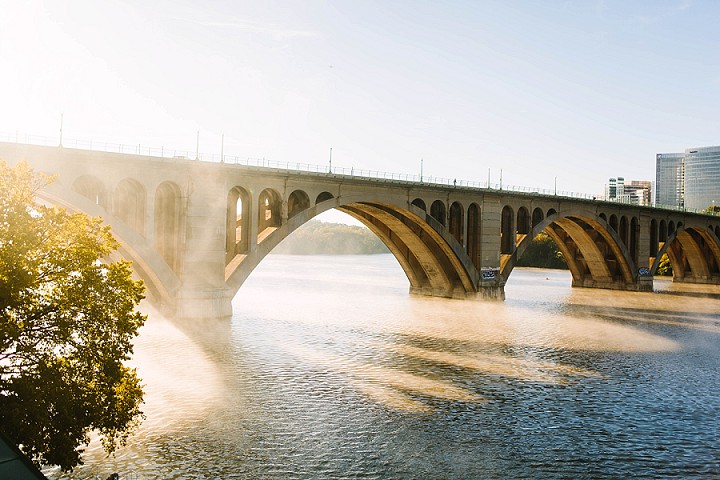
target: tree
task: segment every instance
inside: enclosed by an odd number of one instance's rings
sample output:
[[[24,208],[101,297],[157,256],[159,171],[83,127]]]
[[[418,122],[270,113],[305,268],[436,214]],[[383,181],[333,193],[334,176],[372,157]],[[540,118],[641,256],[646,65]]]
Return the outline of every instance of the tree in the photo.
[[[657,269],[656,274],[660,276],[672,276],[673,272],[671,263],[667,253],[664,253],[660,260],[660,262]]]
[[[565,259],[554,241],[546,233],[540,233],[537,237],[533,239],[517,262],[517,266],[522,266],[546,268],[566,269],[567,265]]]
[[[133,351],[132,341],[146,317],[135,310],[145,291],[141,281],[132,280],[130,262],[103,262],[118,246],[109,229],[99,219],[36,203],[35,194],[52,179],[33,172],[27,164],[22,163],[12,168],[0,160],[0,429],[37,463],[60,466],[65,472],[82,463],[82,446],[89,444],[90,432],[98,432],[105,450],[110,453],[124,443],[143,417],[141,410],[143,391],[135,370],[123,365]]]

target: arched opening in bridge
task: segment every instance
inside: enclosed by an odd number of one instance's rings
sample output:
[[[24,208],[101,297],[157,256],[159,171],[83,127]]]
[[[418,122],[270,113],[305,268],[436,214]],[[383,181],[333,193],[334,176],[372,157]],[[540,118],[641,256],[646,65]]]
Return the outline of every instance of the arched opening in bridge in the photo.
[[[630,222],[630,239],[629,252],[635,266],[638,267],[638,243],[640,226],[637,218],[633,216]]]
[[[281,205],[280,195],[272,189],[269,188],[262,191],[259,196],[258,205],[258,242],[270,233],[269,229],[275,229],[281,225]]]
[[[467,252],[474,266],[479,270],[481,267],[481,250],[480,246],[481,230],[481,212],[480,208],[476,203],[472,203],[468,208],[467,221]]]
[[[514,214],[513,209],[509,206],[505,206],[502,211],[501,218],[501,254],[512,254],[515,247],[515,241]]]
[[[560,217],[556,215],[544,219],[542,233],[537,230],[533,230],[540,239],[542,250],[548,252],[553,249],[556,253],[549,253],[550,256],[555,255],[559,252],[572,274],[573,286],[618,289],[634,288],[635,279],[626,250],[620,246],[616,235],[607,229],[607,225],[599,216],[570,216]],[[530,247],[537,248],[533,243],[533,239],[528,235],[518,241],[514,254],[501,257],[501,276],[507,279],[515,265],[523,265],[521,258],[528,255]],[[557,265],[543,265],[547,267],[557,267]],[[543,234],[548,235],[546,239],[541,238]],[[506,212],[502,217],[509,217]],[[547,259],[548,253],[543,253]]]
[[[554,209],[552,208],[548,210],[546,217],[547,218],[557,214],[557,211]]]
[[[323,202],[334,198],[333,194],[332,194],[328,192],[322,192],[317,196],[315,204],[319,204]]]
[[[464,214],[464,209],[462,205],[458,202],[453,202],[450,207],[449,226],[450,233],[462,246],[463,242]]]
[[[620,216],[619,235],[620,239],[627,249],[629,245],[628,230],[628,222],[626,216]]]
[[[228,192],[227,200],[226,219],[226,263],[228,263],[237,255],[247,253],[249,248],[250,220],[250,196],[248,192],[241,187],[235,187]]]
[[[294,190],[290,195],[288,199],[288,218],[292,218],[300,212],[310,207],[310,203],[309,196],[305,192],[301,190]]]
[[[616,215],[615,214],[611,214],[610,218],[609,223],[610,228],[616,233],[618,233],[618,219]]]
[[[657,220],[653,218],[650,223],[649,254],[651,265],[657,255],[658,251],[658,227]]]
[[[716,283],[720,278],[720,246],[714,237],[713,232],[698,228],[681,229],[682,223],[678,222],[676,234],[666,250],[672,267],[674,281],[690,281],[694,283]]]
[[[180,273],[182,269],[182,260],[181,256],[182,248],[183,215],[180,189],[174,182],[164,182],[158,186],[155,194],[154,227],[154,245],[159,254],[164,258],[166,262],[176,273]]]
[[[672,236],[675,232],[675,224],[672,220],[668,222],[668,237]]]
[[[716,226],[714,231],[715,235],[719,240],[720,238],[720,226]]]
[[[544,215],[543,210],[539,208],[535,208],[533,211],[532,218],[532,226],[533,228],[539,224],[544,220]]]
[[[146,192],[144,187],[137,181],[133,179],[127,178],[120,181],[115,189],[113,207],[115,215],[139,234],[145,236],[146,197]]]
[[[452,298],[463,298],[476,295],[477,289],[472,270],[468,270],[469,262],[463,262],[467,257],[463,247],[455,242],[448,242],[448,233],[437,230],[435,221],[427,222],[428,218],[424,215],[420,216],[404,207],[382,202],[366,201],[339,205],[335,208],[341,212],[347,213],[370,229],[382,242],[393,255],[401,266],[409,280],[411,293]],[[284,239],[293,234],[302,222],[287,222],[280,227],[269,232],[267,238],[263,240],[268,248],[257,248],[254,255],[249,255],[239,264],[231,269],[226,269],[226,281],[229,289],[237,289],[252,270],[275,246],[284,243]],[[305,221],[310,220],[316,214],[312,208],[297,214]],[[459,224],[464,230],[463,218],[458,218]],[[479,224],[479,209],[475,218]]]
[[[521,237],[530,233],[531,229],[531,225],[529,211],[523,205],[518,209],[517,216],[517,229],[518,241],[521,241]]]
[[[607,223],[607,218],[605,214],[606,213],[600,213],[599,216],[603,221]]]
[[[440,200],[437,200],[432,203],[431,208],[430,215],[442,225],[446,227],[446,210],[445,203]]]
[[[412,201],[412,205],[413,205],[421,209],[426,212],[427,212],[426,204],[425,203],[422,199],[418,198],[417,198]]]
[[[668,236],[667,224],[666,224],[665,220],[661,220],[658,227],[658,234],[659,248],[661,248],[660,244],[664,244],[667,240]]]
[[[72,189],[79,194],[87,198],[93,203],[104,208],[107,208],[107,197],[105,188],[102,183],[98,178],[91,175],[83,175],[75,180],[72,185]]]

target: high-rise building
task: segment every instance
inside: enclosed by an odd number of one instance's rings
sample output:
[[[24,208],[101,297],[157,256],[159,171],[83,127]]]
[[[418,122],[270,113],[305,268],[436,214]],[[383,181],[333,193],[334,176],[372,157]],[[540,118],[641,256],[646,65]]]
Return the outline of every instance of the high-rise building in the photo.
[[[685,207],[699,209],[706,209],[716,203],[720,204],[720,146],[688,149],[685,152],[684,194],[685,198]]]
[[[686,149],[684,153],[656,154],[656,205],[676,206],[702,210],[716,204],[720,205],[720,146],[692,148]]]
[[[684,154],[679,153],[656,154],[656,195],[655,202],[657,206],[663,206],[680,207],[684,206]]]

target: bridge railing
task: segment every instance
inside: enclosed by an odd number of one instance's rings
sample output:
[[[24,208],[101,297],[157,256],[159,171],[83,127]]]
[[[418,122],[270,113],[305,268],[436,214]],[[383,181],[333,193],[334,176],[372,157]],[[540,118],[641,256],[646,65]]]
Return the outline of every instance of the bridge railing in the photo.
[[[599,200],[596,195],[551,189],[510,185],[497,182],[479,181],[471,181],[460,179],[362,169],[351,167],[321,165],[302,162],[282,162],[263,158],[245,157],[159,147],[144,146],[140,144],[134,145],[63,138],[61,143],[59,138],[15,133],[11,134],[0,132],[0,141],[11,143],[71,148],[104,152],[146,156],[150,159],[194,160],[207,162],[231,164],[291,171],[365,178],[383,181],[416,183],[439,186],[484,189],[498,190],[541,195],[593,200]],[[709,212],[705,210],[665,205],[655,205],[656,208],[713,215],[720,215],[720,212]]]
[[[192,160],[269,168],[300,172],[348,176],[390,181],[419,183],[431,185],[500,190],[577,198],[594,199],[594,196],[577,192],[549,190],[536,187],[527,187],[503,184],[498,182],[476,181],[402,173],[337,166],[321,165],[304,162],[283,162],[262,158],[235,156],[159,147],[145,146],[140,144],[134,145],[63,138],[60,146],[60,138],[13,133],[0,133],[0,141],[32,145],[72,148],[84,150],[147,156],[150,160],[154,158],[161,159]]]

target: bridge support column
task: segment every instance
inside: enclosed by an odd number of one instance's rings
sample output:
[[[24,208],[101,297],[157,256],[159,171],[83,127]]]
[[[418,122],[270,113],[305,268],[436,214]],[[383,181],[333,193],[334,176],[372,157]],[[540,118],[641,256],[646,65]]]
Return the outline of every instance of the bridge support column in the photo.
[[[492,201],[483,201],[481,208],[481,220],[482,226],[480,238],[481,265],[480,270],[480,278],[478,282],[478,297],[490,300],[505,300],[504,288],[505,280],[501,276],[501,257],[500,252],[501,222],[501,214],[503,206],[499,200]]]
[[[175,318],[193,320],[200,319],[228,318],[232,315],[231,296],[225,283],[226,231],[227,211],[226,196],[216,194],[226,190],[222,180],[208,174],[201,168],[196,168],[192,176],[192,183],[188,188],[193,192],[192,199],[187,205],[186,238],[182,273],[180,274],[181,286],[176,296]]]

